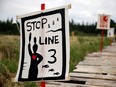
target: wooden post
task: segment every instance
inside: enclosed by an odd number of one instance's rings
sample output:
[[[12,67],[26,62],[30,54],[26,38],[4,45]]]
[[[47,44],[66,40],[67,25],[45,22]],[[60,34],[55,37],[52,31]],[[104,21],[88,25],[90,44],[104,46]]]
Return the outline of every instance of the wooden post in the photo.
[[[102,35],[100,47],[100,52],[102,52],[103,44],[104,33],[104,29],[102,29]]]
[[[110,46],[112,46],[112,37],[110,37]]]
[[[45,81],[43,81],[40,83],[40,87],[45,87],[46,84]],[[45,10],[45,3],[42,3],[41,6],[41,10]]]
[[[40,85],[42,85],[39,87],[46,87],[46,82],[44,81],[42,81]]]
[[[42,3],[41,6],[41,10],[45,10],[45,3]]]

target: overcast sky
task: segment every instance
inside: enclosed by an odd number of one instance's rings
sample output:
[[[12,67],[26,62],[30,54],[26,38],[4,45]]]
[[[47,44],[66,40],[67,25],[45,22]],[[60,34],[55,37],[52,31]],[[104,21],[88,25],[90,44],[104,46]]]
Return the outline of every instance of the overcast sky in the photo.
[[[75,22],[82,23],[82,21],[86,23],[86,22],[91,23],[95,22],[96,20],[97,22],[98,14],[107,14],[111,15],[111,19],[113,19],[116,23],[116,0],[0,0],[0,20],[6,20],[8,18],[12,18],[16,19],[16,15],[19,15],[28,13],[38,11],[41,9],[41,4],[44,3],[45,3],[46,10],[47,9],[52,8],[60,6],[65,6],[63,5],[71,4],[72,6],[72,7],[69,11],[69,17],[70,19],[74,19]]]

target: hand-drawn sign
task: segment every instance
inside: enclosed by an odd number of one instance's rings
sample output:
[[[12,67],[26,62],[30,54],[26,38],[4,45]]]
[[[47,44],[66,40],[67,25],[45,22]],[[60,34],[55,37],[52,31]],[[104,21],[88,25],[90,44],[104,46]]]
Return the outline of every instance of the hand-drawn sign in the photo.
[[[21,16],[20,20],[21,22],[21,30],[20,28],[21,36],[21,40],[20,57],[19,66],[17,75],[15,79],[15,81],[29,81],[48,80],[58,80],[65,79],[68,77],[69,65],[69,53],[70,55],[69,48],[69,29],[68,18],[67,14],[68,10],[66,6],[65,7],[61,7],[52,9],[50,10],[46,10],[34,13]]]
[[[110,15],[99,14],[98,16],[97,29],[110,29]]]
[[[114,28],[110,28],[112,29],[108,29],[107,32],[107,37],[114,37]]]

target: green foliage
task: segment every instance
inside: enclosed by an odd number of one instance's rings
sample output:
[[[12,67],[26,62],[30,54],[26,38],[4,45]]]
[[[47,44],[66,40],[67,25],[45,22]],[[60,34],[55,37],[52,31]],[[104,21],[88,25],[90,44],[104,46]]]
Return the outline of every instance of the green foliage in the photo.
[[[12,60],[6,59],[5,59],[1,61],[8,69],[10,73],[16,73],[18,64],[17,60],[15,60],[15,59],[11,61]]]
[[[17,59],[18,56],[17,56],[19,52],[19,36],[9,36],[5,35],[7,36],[3,35],[0,35],[0,52],[2,56],[1,57],[2,59],[6,58],[7,59],[12,59],[10,60],[14,59]]]
[[[82,24],[78,23],[75,23],[73,19],[69,22],[70,26],[70,32],[74,31],[75,33],[75,35],[82,35],[80,36],[89,35],[97,35],[101,33],[101,30],[96,29],[97,22],[96,24],[96,22],[91,24],[86,23],[82,22]],[[0,21],[0,34],[7,35],[5,34],[10,35],[19,35],[19,29],[18,31],[19,23],[20,22],[14,23],[13,24],[13,19],[11,18],[12,19],[8,19],[5,21]],[[111,25],[110,23],[111,27],[112,27],[116,28],[116,24],[112,19],[111,21]],[[108,31],[105,31],[105,35],[107,32]],[[116,34],[116,31],[115,32]]]
[[[0,34],[4,34],[7,35],[5,34],[10,35],[18,35],[19,33],[17,26],[18,22],[17,23],[13,23],[13,19],[8,19],[5,21],[0,21]]]
[[[101,33],[101,30],[96,29],[97,23],[96,22],[91,24],[86,23],[86,25],[83,21],[82,24],[76,23],[75,23],[73,19],[72,19],[69,24],[70,24],[70,35],[72,31],[75,32],[75,35],[79,35],[83,36],[90,35],[97,35]],[[111,22],[110,26],[111,25],[110,27],[112,27],[116,28],[116,24],[112,19]],[[107,34],[107,31],[105,31],[105,34]],[[115,32],[116,34],[116,31]]]
[[[34,82],[28,82],[24,84],[24,87],[37,87],[37,84]]]
[[[10,84],[5,84],[11,81],[10,77],[11,79],[11,77],[10,73],[6,66],[2,63],[0,61],[0,87],[8,87],[6,86]],[[8,80],[8,78],[9,78],[9,79]]]
[[[37,87],[37,86],[35,82],[31,82],[17,83],[13,83],[11,79],[15,77],[18,67],[19,55],[19,36],[0,35],[0,87]]]

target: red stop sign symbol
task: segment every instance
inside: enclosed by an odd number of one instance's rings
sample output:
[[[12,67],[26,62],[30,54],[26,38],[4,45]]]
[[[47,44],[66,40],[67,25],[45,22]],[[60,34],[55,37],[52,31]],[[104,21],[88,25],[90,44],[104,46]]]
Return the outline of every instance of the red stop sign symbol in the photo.
[[[103,19],[104,22],[107,22],[108,20],[107,16],[104,16]]]

